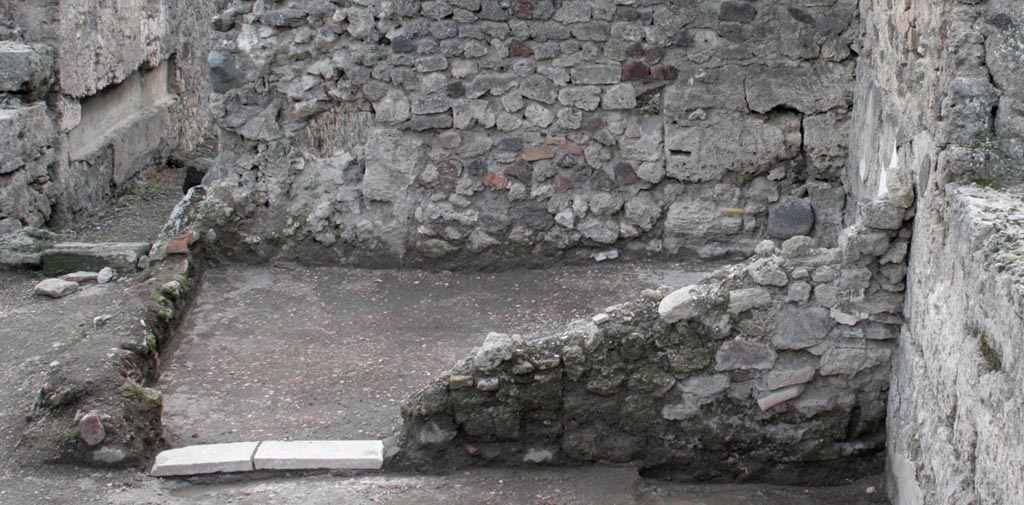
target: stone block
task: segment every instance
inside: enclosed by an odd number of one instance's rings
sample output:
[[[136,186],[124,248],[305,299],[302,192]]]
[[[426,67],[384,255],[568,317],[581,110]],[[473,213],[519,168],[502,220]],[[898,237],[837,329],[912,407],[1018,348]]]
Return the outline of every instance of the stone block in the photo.
[[[766,286],[785,287],[788,283],[788,277],[784,271],[768,258],[763,258],[756,261],[750,265],[749,270],[751,277],[756,283]]]
[[[125,243],[60,243],[45,251],[41,255],[41,261],[44,271],[48,274],[60,274],[78,271],[98,271],[104,268],[108,267],[121,272],[134,272],[139,259],[147,254],[150,249],[150,244],[142,242],[127,242]]]
[[[397,131],[385,129],[376,129],[369,132],[365,150],[365,173],[363,181],[363,194],[367,199],[381,201],[395,201],[404,198],[407,194],[406,190],[413,182],[421,166],[422,149],[423,141],[417,136],[403,134]]]
[[[71,294],[77,291],[79,287],[79,283],[60,279],[47,279],[36,284],[33,290],[34,294],[54,298],[62,298]]]
[[[809,383],[814,377],[814,367],[808,366],[800,367],[787,367],[781,368],[777,367],[770,372],[765,377],[765,385],[770,389],[777,389],[788,386]]]
[[[791,107],[805,114],[824,112],[845,107],[852,97],[848,84],[852,80],[854,65],[850,63],[836,64],[825,64],[803,65],[796,67],[784,67],[754,66],[748,69],[746,96],[750,110],[765,114],[779,106]]]
[[[772,301],[770,293],[765,288],[756,287],[746,289],[734,290],[729,293],[729,301],[728,312],[732,314],[739,314],[755,308],[764,307],[770,305]]]
[[[805,200],[788,195],[769,208],[768,231],[769,236],[779,239],[787,239],[794,236],[810,234],[815,222],[815,215],[811,205]]]
[[[871,201],[867,202],[862,202],[858,210],[863,225],[870,228],[888,230],[897,230],[902,227],[904,213],[904,209],[896,206],[887,201]]]
[[[578,66],[570,70],[571,81],[576,84],[615,84],[620,82],[620,68],[616,65],[601,65],[591,64]]]
[[[827,309],[821,308],[793,309],[783,309],[778,315],[776,325],[771,337],[773,343],[778,349],[789,350],[796,350],[805,349],[820,344],[826,339],[834,324]]]
[[[361,441],[263,441],[256,450],[253,460],[255,470],[309,470],[314,469],[379,470],[383,464],[383,443],[379,440],[365,440]]]
[[[164,451],[158,454],[150,473],[153,477],[186,476],[218,473],[247,472],[253,470],[253,457],[259,444],[255,442],[215,444],[191,446]]]
[[[27,164],[44,156],[47,151],[47,146],[52,143],[52,126],[48,118],[46,104],[38,103],[27,107],[7,108],[0,108],[0,175],[7,174],[23,168]]]
[[[40,96],[46,92],[53,75],[53,61],[52,50],[45,46],[39,45],[32,45],[10,41],[0,41],[0,92],[19,93],[30,93],[34,96]]]
[[[696,284],[682,288],[671,293],[660,301],[658,311],[663,321],[670,323],[691,319],[701,316],[720,301],[718,292],[713,286]]]
[[[776,352],[767,344],[762,342],[737,338],[724,343],[717,352],[715,369],[719,371],[738,370],[767,370],[773,367],[777,358]]]
[[[708,398],[723,393],[729,388],[730,382],[730,378],[728,374],[715,374],[717,375],[692,377],[679,383],[680,391],[703,398]]]
[[[607,110],[621,110],[636,108],[636,93],[632,84],[624,83],[607,88],[604,92],[602,100],[602,107]]]
[[[808,301],[812,291],[812,287],[809,283],[802,281],[797,281],[790,285],[786,297],[786,302],[803,303]]]

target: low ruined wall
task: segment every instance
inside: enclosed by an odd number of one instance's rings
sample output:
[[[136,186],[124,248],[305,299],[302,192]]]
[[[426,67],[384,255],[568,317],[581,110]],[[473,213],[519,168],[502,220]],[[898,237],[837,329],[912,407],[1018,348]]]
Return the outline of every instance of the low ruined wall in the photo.
[[[287,256],[313,261],[388,264],[431,262],[463,266],[505,264],[616,247],[642,254],[748,255],[762,238],[810,234],[825,244],[835,245],[845,201],[839,179],[845,158],[858,24],[855,2],[697,2],[684,8],[666,0],[629,4],[607,0],[462,0],[337,3],[233,0],[213,22],[223,38],[210,58],[222,152],[216,171],[206,182],[222,186],[212,192],[232,212],[220,248],[245,258]]]
[[[883,462],[886,407],[892,353],[900,330],[909,226],[903,224],[912,213],[885,200],[861,204],[858,224],[842,232],[839,248],[821,248],[809,237],[797,236],[777,246],[768,240],[757,247],[757,257],[718,271],[698,284],[667,294],[650,290],[641,299],[612,307],[588,321],[576,322],[559,331],[530,336],[490,334],[482,346],[440,380],[411,398],[403,408],[405,422],[393,467],[435,469],[477,464],[556,464],[589,462],[638,463],[648,474],[671,478],[766,481],[825,484],[880,470]]]
[[[0,32],[0,130],[0,209],[0,228],[57,224],[102,206],[142,169],[178,150],[188,150],[198,142],[209,122],[206,59],[210,42],[209,23],[214,7],[211,2],[188,0],[163,0],[159,2],[128,2],[65,0],[49,0],[41,2],[16,2],[1,7],[4,27]]]
[[[1020,353],[1021,303],[1019,277],[1013,259],[1020,256],[1013,196],[955,185],[970,183],[996,188],[1012,188],[1024,180],[1022,141],[1024,137],[1024,87],[1019,77],[1024,59],[1024,12],[1018,1],[971,2],[932,0],[912,2],[861,2],[861,19],[864,27],[846,182],[854,201],[875,198],[915,200],[916,210],[908,276],[907,324],[903,326],[890,389],[888,428],[888,491],[895,505],[1021,502],[1020,388],[1024,384],[1015,356]]]

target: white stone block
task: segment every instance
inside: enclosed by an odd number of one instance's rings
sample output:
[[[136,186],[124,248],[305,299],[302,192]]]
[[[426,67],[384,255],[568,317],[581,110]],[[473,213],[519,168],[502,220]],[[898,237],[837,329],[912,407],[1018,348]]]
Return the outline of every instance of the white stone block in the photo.
[[[253,457],[259,444],[255,442],[198,445],[164,451],[158,454],[150,475],[157,477],[198,475],[203,474],[237,472],[247,472],[253,470]]]
[[[378,470],[383,466],[383,443],[379,440],[367,440],[363,441],[271,441],[263,442],[258,449],[254,458],[255,468],[261,470],[347,469]]]

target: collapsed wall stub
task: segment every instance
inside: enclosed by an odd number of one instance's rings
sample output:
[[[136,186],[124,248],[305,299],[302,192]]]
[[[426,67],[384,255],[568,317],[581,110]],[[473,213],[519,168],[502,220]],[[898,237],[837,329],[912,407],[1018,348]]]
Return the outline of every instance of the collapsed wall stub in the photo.
[[[506,464],[547,464],[601,462],[640,464],[650,476],[706,480],[765,480],[798,484],[828,484],[882,470],[885,439],[885,413],[891,356],[901,321],[904,244],[892,239],[902,233],[902,208],[890,223],[877,222],[838,248],[819,248],[812,238],[800,236],[785,241],[779,251],[769,240],[759,245],[757,255],[746,262],[720,270],[698,284],[668,294],[651,290],[638,300],[611,307],[591,320],[574,322],[561,332],[527,337],[491,334],[475,354],[457,364],[450,373],[413,397],[403,410],[405,423],[394,467],[423,469],[499,462]]]
[[[221,250],[243,257],[292,257],[311,261],[390,265],[498,266],[580,256],[611,247],[650,255],[747,256],[766,234],[779,238],[806,233],[835,246],[845,203],[841,183],[854,78],[856,2],[697,2],[684,6],[662,0],[629,5],[611,1],[259,2],[231,1],[213,23],[221,38],[210,57],[215,117],[221,129],[221,157],[208,181],[222,207]]]
[[[167,0],[160,2],[129,2],[62,0],[32,2],[7,2],[0,10],[0,229],[58,224],[78,214],[99,208],[143,168],[178,149],[188,150],[198,142],[209,122],[206,58],[210,41],[208,21],[216,7],[210,2]]]

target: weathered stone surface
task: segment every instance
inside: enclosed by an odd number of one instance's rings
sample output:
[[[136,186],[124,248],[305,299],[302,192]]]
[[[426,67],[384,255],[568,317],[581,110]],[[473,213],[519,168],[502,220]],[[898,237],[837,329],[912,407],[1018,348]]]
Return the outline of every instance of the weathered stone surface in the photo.
[[[513,349],[511,339],[508,335],[492,332],[487,335],[485,341],[477,350],[473,360],[476,367],[483,371],[489,371],[499,366],[502,362],[511,358]]]
[[[659,304],[658,310],[662,320],[668,323],[674,323],[679,321],[692,319],[700,316],[714,305],[720,302],[718,292],[710,286],[697,284],[685,287],[675,291],[664,297]]]
[[[692,377],[680,383],[680,390],[686,393],[692,394],[704,398],[712,397],[724,392],[729,388],[730,382],[730,377],[726,374],[715,374],[717,375]]]
[[[94,446],[103,442],[106,437],[106,432],[99,415],[91,413],[82,417],[78,423],[79,435],[86,444],[90,446]]]
[[[886,201],[871,201],[862,203],[859,208],[859,213],[861,221],[865,226],[872,228],[888,230],[897,230],[902,227],[903,221],[904,209],[896,206]]]
[[[394,201],[403,199],[406,195],[406,189],[412,184],[419,169],[422,154],[421,150],[422,142],[418,137],[407,135],[397,131],[384,129],[374,129],[369,133],[366,148],[366,167],[363,182],[363,194],[368,199],[382,201]]]
[[[266,441],[261,443],[252,458],[255,470],[306,470],[317,469],[346,470],[379,470],[383,464],[383,443],[378,440],[367,440],[357,441]]]
[[[765,258],[754,262],[751,266],[750,270],[750,274],[753,280],[758,284],[768,286],[782,287],[787,285],[789,281],[785,272],[776,264],[769,259]]]
[[[718,350],[715,358],[716,362],[715,370],[721,371],[738,370],[758,370],[771,369],[777,357],[776,352],[767,344],[755,341],[737,338],[726,342]]]
[[[214,444],[191,446],[163,451],[158,454],[149,474],[155,477],[185,476],[218,473],[245,472],[254,470],[252,459],[258,446],[258,442],[243,442],[239,443]]]
[[[731,291],[729,294],[729,302],[728,311],[732,314],[739,314],[755,308],[765,307],[771,304],[772,300],[770,294],[765,288],[749,288]]]
[[[59,243],[42,253],[41,260],[44,271],[51,274],[71,272],[85,270],[93,270],[97,271],[107,267],[123,272],[134,272],[139,258],[147,254],[150,248],[150,243]]]
[[[28,93],[39,96],[45,93],[52,78],[53,54],[49,47],[41,45],[33,45],[12,41],[0,41],[0,75],[0,93]]]
[[[826,339],[834,324],[828,309],[820,308],[794,309],[788,308],[779,312],[775,328],[772,333],[772,342],[778,349],[791,350],[805,349],[820,344]]]
[[[601,107],[607,110],[624,110],[636,107],[636,101],[635,90],[632,84],[624,83],[607,88],[602,96]]]
[[[781,368],[777,367],[770,372],[765,378],[765,384],[770,390],[775,390],[789,386],[808,383],[814,378],[816,371],[813,366],[798,366]]]
[[[619,82],[620,78],[620,68],[616,65],[581,65],[572,69],[570,73],[572,82],[578,84],[596,84],[600,85],[605,84],[614,84]]]
[[[36,295],[54,298],[62,298],[76,292],[80,285],[76,282],[54,278],[44,280],[35,285],[33,291]]]

